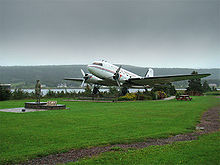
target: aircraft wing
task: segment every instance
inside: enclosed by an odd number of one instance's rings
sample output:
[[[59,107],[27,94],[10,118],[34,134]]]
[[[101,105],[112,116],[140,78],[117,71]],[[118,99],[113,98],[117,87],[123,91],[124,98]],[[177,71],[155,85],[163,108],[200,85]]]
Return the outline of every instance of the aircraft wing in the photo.
[[[81,82],[85,79],[81,78],[64,78],[64,80],[66,80],[77,81]]]
[[[151,77],[135,78],[131,78],[127,80],[127,84],[128,83],[132,85],[142,85],[140,86],[149,85],[151,86],[156,85],[165,84],[177,81],[188,80],[194,79],[198,79],[209,76],[210,75],[212,74],[198,74],[192,75],[192,74],[190,75],[181,75],[165,76],[159,76]]]
[[[97,80],[97,79],[92,81],[89,79],[86,81],[85,82],[85,83],[89,83],[93,84],[102,85],[108,86],[111,85],[115,85],[113,81],[113,83],[106,80],[101,80],[103,79]],[[83,78],[64,78],[64,80],[68,80],[73,81],[83,82],[85,80]]]

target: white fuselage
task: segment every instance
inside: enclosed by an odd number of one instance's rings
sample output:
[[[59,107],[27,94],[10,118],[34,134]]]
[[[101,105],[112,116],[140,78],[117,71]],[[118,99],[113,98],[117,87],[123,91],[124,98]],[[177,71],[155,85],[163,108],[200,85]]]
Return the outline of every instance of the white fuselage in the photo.
[[[106,79],[114,81],[113,77],[115,73],[119,67],[116,66],[105,61],[97,61],[90,65],[88,65],[88,69],[90,73],[101,79]],[[122,82],[122,83],[130,78],[139,78],[141,77],[133,73],[121,68],[119,72],[120,78],[119,76],[119,81]]]

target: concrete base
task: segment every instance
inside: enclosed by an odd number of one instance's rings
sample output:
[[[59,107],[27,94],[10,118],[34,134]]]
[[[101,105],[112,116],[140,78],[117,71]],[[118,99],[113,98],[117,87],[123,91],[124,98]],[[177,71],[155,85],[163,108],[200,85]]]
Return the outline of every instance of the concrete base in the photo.
[[[26,102],[25,104],[25,108],[30,109],[40,109],[53,110],[66,109],[66,105],[57,104],[57,105],[48,106],[47,103],[48,102],[39,102],[41,103],[33,102]]]
[[[35,102],[26,102],[25,104],[25,108],[34,109],[42,109],[39,107],[44,106],[48,103],[46,102],[39,102],[41,103]]]
[[[43,111],[47,111],[50,109],[28,109],[30,108],[25,109],[24,107],[19,107],[21,108],[16,108],[4,109],[0,109],[0,112],[8,112],[19,113],[34,112]],[[67,109],[62,109],[65,110]]]

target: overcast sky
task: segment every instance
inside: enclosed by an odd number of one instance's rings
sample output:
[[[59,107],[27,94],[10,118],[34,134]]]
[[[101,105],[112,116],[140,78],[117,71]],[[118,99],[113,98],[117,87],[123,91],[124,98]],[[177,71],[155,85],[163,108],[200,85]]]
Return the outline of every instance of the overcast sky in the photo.
[[[51,65],[88,64],[96,60],[103,59],[116,64],[126,64],[145,67],[170,67],[211,68],[220,68],[220,0],[144,0],[80,0],[0,0],[0,65]]]

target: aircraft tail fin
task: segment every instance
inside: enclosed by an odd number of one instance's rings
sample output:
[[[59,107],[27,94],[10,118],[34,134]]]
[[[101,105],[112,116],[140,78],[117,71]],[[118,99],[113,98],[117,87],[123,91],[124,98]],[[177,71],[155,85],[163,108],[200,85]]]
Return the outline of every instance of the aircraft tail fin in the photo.
[[[149,68],[149,69],[145,75],[145,77],[153,77],[154,76],[154,72],[153,69]]]

